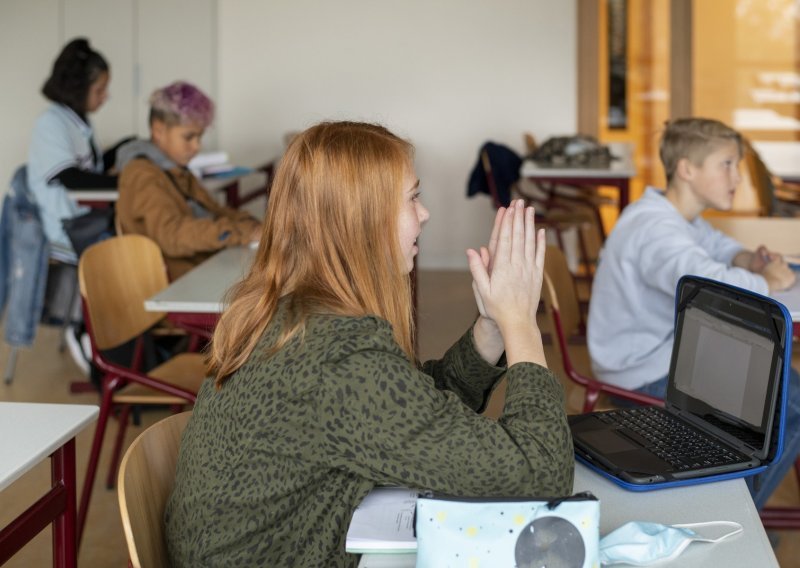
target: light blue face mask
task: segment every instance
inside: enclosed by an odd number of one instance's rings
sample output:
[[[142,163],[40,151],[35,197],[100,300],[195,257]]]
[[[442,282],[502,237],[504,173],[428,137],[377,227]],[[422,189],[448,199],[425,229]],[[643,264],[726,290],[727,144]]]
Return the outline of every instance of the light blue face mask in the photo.
[[[727,521],[717,521],[700,523],[668,525],[646,522],[628,522],[599,540],[599,556],[602,565],[626,564],[640,566],[644,566],[673,559],[679,555],[694,541],[716,543],[741,532],[744,528],[738,523]],[[715,538],[701,536],[689,527],[710,527],[721,526],[731,529],[726,533]]]

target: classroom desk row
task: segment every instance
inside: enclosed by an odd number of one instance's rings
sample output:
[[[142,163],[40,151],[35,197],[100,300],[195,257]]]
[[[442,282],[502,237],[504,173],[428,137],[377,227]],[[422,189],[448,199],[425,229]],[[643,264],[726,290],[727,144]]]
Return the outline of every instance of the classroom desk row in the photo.
[[[236,209],[242,204],[259,195],[266,194],[267,188],[273,174],[273,164],[269,164],[260,168],[241,172],[228,176],[205,177],[200,179],[204,188],[211,194],[224,193],[226,205]],[[74,189],[68,191],[69,195],[81,204],[97,207],[103,207],[118,200],[119,194],[117,189]],[[242,184],[247,180],[264,180],[257,189],[246,193],[242,193]]]

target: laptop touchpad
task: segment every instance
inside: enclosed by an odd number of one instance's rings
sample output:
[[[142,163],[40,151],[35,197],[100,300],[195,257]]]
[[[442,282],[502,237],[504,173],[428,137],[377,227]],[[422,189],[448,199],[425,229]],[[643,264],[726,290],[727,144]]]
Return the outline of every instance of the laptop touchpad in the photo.
[[[612,430],[607,429],[603,430],[583,432],[578,435],[586,444],[596,449],[602,454],[609,454],[642,449],[631,441]]]

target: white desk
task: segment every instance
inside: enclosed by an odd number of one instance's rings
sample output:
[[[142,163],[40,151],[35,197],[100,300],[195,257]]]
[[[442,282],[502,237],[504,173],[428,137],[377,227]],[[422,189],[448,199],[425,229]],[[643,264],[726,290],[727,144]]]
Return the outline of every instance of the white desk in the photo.
[[[609,167],[605,168],[551,167],[540,166],[531,160],[524,160],[520,172],[520,176],[534,181],[561,184],[587,186],[616,186],[619,191],[619,207],[621,211],[629,202],[629,187],[630,179],[636,176],[636,168],[633,159],[633,149],[630,144],[620,143],[609,143],[609,148],[613,156],[619,158],[612,161]]]
[[[254,169],[248,172],[230,176],[200,178],[201,185],[210,193],[226,191],[226,205],[236,208],[249,197],[239,195],[239,182],[251,176],[264,176],[266,172],[262,169]],[[119,194],[117,189],[74,189],[68,191],[68,195],[80,203],[93,206],[113,203],[118,200]],[[271,171],[266,175],[271,175]]]
[[[779,292],[775,292],[771,294],[771,297],[780,302],[786,307],[789,312],[794,325],[796,336],[800,330],[800,326],[797,325],[800,323],[800,277],[790,289]]]
[[[631,520],[649,521],[671,524],[723,520],[736,521],[744,527],[744,532],[718,544],[694,543],[675,560],[658,566],[679,566],[683,568],[732,567],[779,567],[746,485],[743,479],[703,484],[687,487],[644,492],[628,492],[576,462],[574,492],[590,490],[600,501],[600,537]],[[415,554],[405,555],[363,555],[358,568],[410,568],[414,566]]]
[[[0,491],[5,489],[21,476],[47,457],[51,457],[52,489],[8,526],[0,530],[0,564],[2,564],[51,522],[53,523],[53,565],[60,567],[75,567],[77,563],[75,462],[75,435],[96,419],[99,407],[87,405],[20,403],[0,402],[0,464]]]
[[[252,265],[256,249],[248,247],[230,247],[222,250],[176,280],[159,293],[145,301],[146,311],[177,313],[218,314],[224,309],[223,301],[226,291],[242,278]]]

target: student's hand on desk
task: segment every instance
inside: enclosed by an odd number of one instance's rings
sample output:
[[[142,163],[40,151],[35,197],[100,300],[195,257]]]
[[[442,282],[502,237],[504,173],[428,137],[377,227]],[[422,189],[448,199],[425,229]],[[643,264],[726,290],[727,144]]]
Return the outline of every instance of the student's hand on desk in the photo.
[[[769,263],[776,260],[781,260],[782,256],[767,249],[765,246],[761,245],[752,253],[746,268],[752,272],[761,274]]]
[[[545,246],[544,230],[536,231],[533,208],[525,209],[522,200],[517,200],[507,209],[498,211],[489,247],[479,252],[471,248],[467,252],[480,312],[483,317],[494,321],[503,338],[509,366],[519,361],[531,361],[544,364],[541,338],[536,322],[536,313],[539,303],[543,274]]]
[[[782,256],[767,263],[761,272],[762,276],[766,279],[770,292],[780,291],[788,288],[792,286],[796,279],[796,274],[783,259]]]

